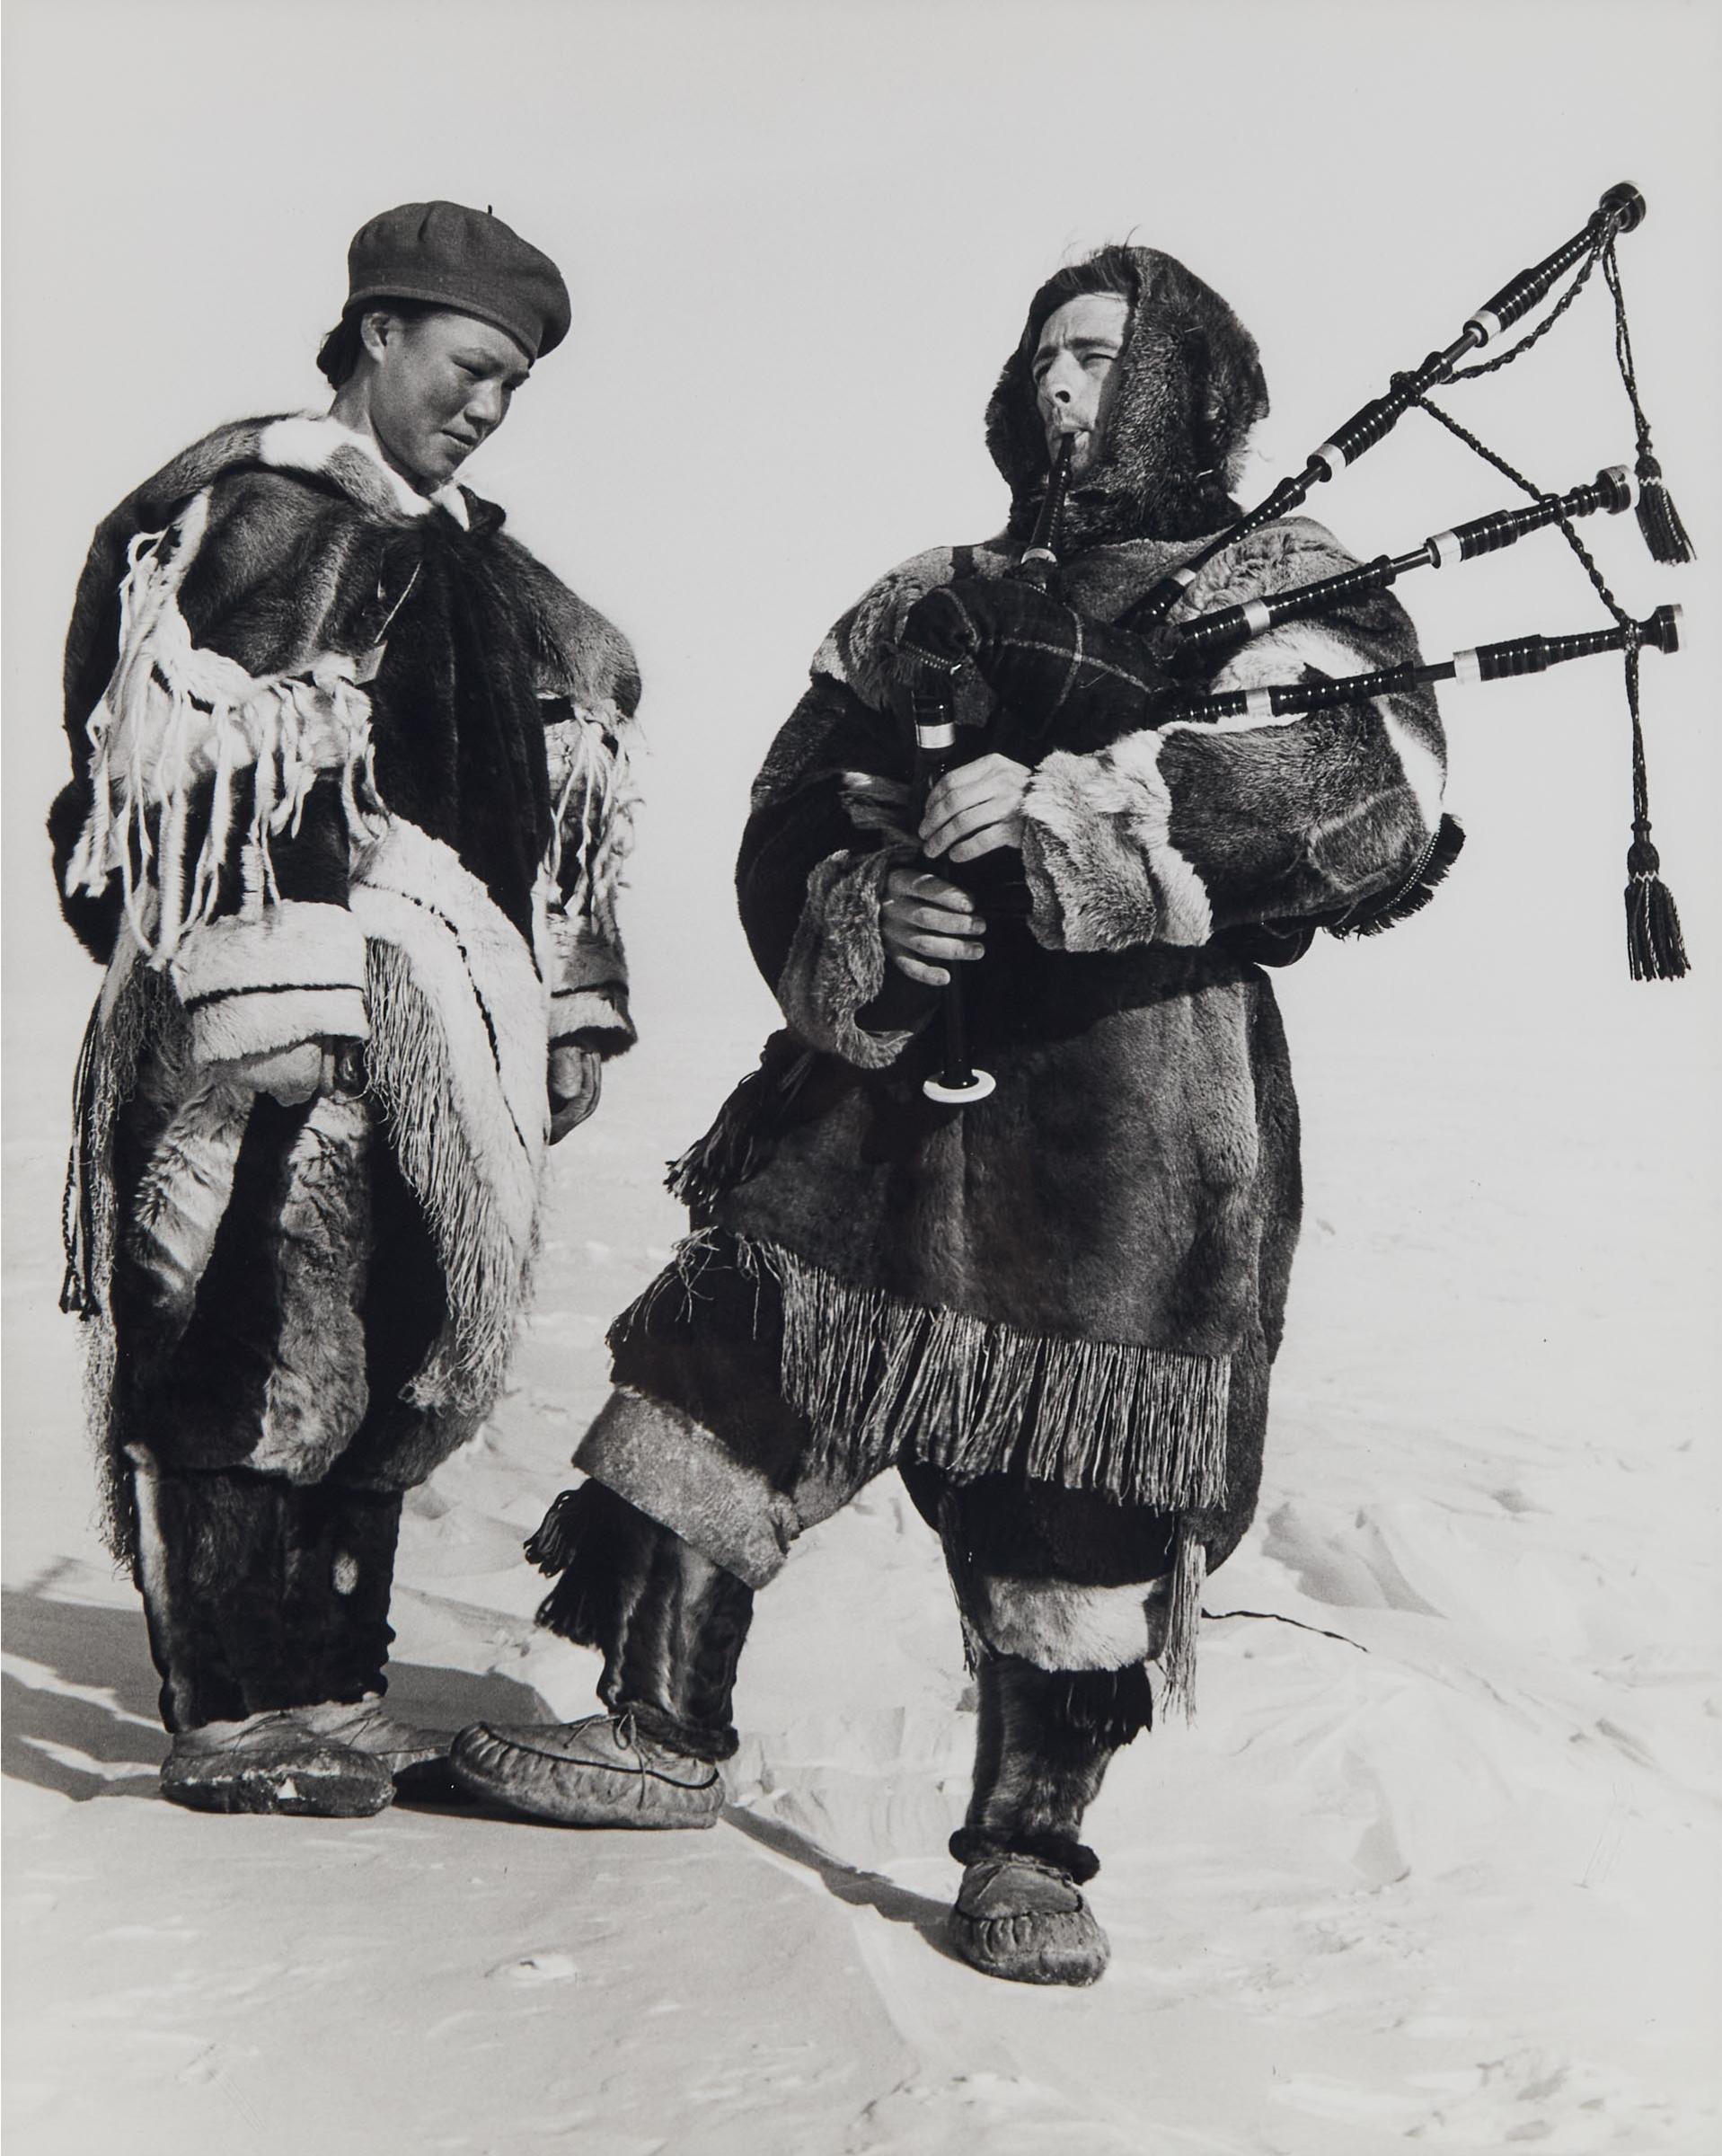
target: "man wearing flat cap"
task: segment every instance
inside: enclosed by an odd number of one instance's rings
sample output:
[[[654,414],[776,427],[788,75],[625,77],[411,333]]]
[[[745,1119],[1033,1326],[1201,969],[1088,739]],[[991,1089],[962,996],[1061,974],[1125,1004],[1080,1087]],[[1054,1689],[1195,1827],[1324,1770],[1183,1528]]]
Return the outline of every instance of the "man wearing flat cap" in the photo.
[[[614,898],[628,827],[622,765],[640,687],[628,642],[504,532],[502,511],[455,482],[538,360],[568,335],[570,303],[556,265],[490,214],[436,201],[379,215],[351,243],[348,305],[319,355],[332,408],[218,428],[142,484],[99,527],[79,588],[66,655],[66,721],[75,774],[49,817],[66,917],[106,971],[80,1062],[65,1298],[90,1335],[111,1536],[141,1588],[172,1744],[163,1793],[197,1809],[366,1814],[440,1772],[441,1740],[396,1723],[382,1708],[393,1564],[402,1498],[472,1432],[495,1400],[525,1293],[545,1151],[596,1105],[600,1063],[632,1040]]]

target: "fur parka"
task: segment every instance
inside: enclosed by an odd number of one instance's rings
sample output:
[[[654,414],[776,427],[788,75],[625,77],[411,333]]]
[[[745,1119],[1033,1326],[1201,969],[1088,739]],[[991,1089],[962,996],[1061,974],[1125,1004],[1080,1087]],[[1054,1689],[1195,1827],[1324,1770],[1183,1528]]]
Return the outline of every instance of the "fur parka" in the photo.
[[[1085,738],[1074,701],[1070,732],[1009,751],[1031,765],[1020,852],[964,870],[988,923],[984,959],[961,968],[974,1056],[998,1081],[992,1097],[961,1110],[927,1100],[934,999],[907,987],[882,949],[879,906],[890,868],[915,859],[902,687],[905,624],[927,592],[974,590],[1009,576],[1020,551],[1010,537],[930,551],[887,574],[833,628],[755,784],[737,877],[743,923],[786,1025],[678,1174],[698,1231],[679,1263],[617,1325],[617,1396],[577,1456],[582,1467],[757,1584],[797,1533],[891,1462],[921,1462],[960,1484],[1002,1476],[1098,1495],[1136,1524],[1138,1562],[1108,1577],[1145,1581],[1161,1571],[1173,1534],[1186,1656],[1202,1570],[1236,1545],[1257,1501],[1267,1397],[1301,1212],[1297,1112],[1285,1038],[1262,956],[1295,957],[1316,929],[1406,900],[1428,865],[1441,818],[1444,749],[1433,696],[1420,691],[1294,719],[1159,723],[1150,697],[1124,729]],[[1116,623],[1227,513],[1216,476],[1267,400],[1253,345],[1221,302],[1166,257],[1129,250],[1130,321],[1062,577],[1061,609],[1075,634]],[[1390,598],[1258,636],[1212,676],[1217,689],[1364,671],[1415,657],[1410,624]],[[1223,552],[1184,593],[1176,619],[1305,583],[1350,564],[1321,526],[1294,519]],[[989,442],[1013,490],[1013,532],[1038,500],[1029,357],[1050,300],[1043,291],[989,411]],[[955,716],[979,755],[1012,723],[982,681],[964,679]],[[772,1372],[711,1343],[720,1326],[751,1330]]]
[[[463,488],[419,496],[359,437],[331,419],[293,416],[232,424],[194,444],[128,498],[100,526],[80,585],[66,654],[66,717],[75,773],[49,819],[66,917],[107,971],[85,1043],[68,1209],[68,1303],[87,1319],[117,1488],[131,1465],[248,1469],[311,1483],[337,1470],[383,1489],[414,1482],[474,1427],[496,1392],[525,1287],[550,1116],[549,1058],[559,1045],[614,1056],[632,1040],[614,896],[628,830],[624,756],[640,683],[627,642],[504,531],[501,511]],[[234,1063],[311,1039],[337,1053],[338,1082],[295,1109],[234,1082]],[[132,1523],[118,1500],[115,1537],[125,1547]]]

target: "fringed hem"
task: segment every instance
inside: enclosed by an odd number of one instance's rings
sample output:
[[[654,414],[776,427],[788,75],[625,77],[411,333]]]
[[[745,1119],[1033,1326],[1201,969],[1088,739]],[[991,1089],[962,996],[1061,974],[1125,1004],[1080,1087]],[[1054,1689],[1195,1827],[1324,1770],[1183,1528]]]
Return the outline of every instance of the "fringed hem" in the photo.
[[[475,1425],[493,1402],[512,1350],[517,1319],[527,1300],[531,1250],[511,1230],[474,1156],[462,1117],[444,1035],[431,1002],[414,979],[407,955],[392,945],[374,941],[367,951],[371,1029],[369,1085],[385,1118],[389,1140],[429,1223],[446,1286],[450,1317],[443,1333],[404,1394],[411,1405]]]
[[[102,1530],[104,1542],[118,1562],[130,1562],[137,1551],[137,1516],[129,1466],[120,1452],[115,1423],[117,1346],[110,1302],[117,1227],[112,1171],[113,1134],[119,1107],[132,1091],[140,1059],[150,1031],[152,1001],[164,993],[158,977],[137,967],[136,950],[123,939],[88,1024],[75,1082],[74,1130],[62,1206],[66,1268],[60,1307],[81,1317],[84,1349],[84,1393],[87,1428],[100,1464]]]
[[[783,1304],[782,1380],[786,1398],[813,1426],[822,1466],[847,1463],[858,1450],[882,1468],[902,1450],[963,1479],[1016,1471],[1034,1479],[1165,1509],[1215,1506],[1223,1495],[1229,1362],[1115,1341],[1027,1334],[952,1310],[928,1307],[855,1286],[773,1246],[759,1252],[782,1286]]]
[[[649,1325],[667,1286],[677,1278],[691,1307],[704,1264],[732,1261],[749,1278],[770,1277],[780,1292],[783,1319],[780,1380],[785,1400],[809,1422],[815,1441],[809,1464],[822,1472],[867,1479],[906,1453],[963,1480],[1007,1471],[1164,1510],[1210,1509],[1224,1498],[1230,1358],[1194,1356],[1117,1341],[1029,1334],[951,1310],[924,1306],[843,1280],[779,1246],[705,1230],[682,1243],[676,1263],[617,1323],[613,1340]]]

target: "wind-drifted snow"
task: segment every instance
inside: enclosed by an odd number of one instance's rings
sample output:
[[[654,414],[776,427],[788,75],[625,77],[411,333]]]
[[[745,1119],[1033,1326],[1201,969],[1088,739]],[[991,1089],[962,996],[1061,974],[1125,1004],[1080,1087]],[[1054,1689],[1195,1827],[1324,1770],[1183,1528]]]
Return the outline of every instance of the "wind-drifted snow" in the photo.
[[[53,1312],[63,1087],[75,1044],[69,997],[13,1013],[32,1043],[10,1091],[6,1763],[12,1934],[8,2125],[18,2156],[199,2156],[202,2151],[717,2156],[836,2152],[1364,2156],[1404,2146],[1631,2155],[1722,2146],[1709,2104],[1717,1763],[1715,1469],[1700,1410],[1714,1397],[1713,1288],[1665,1216],[1685,1173],[1713,1174],[1702,1068],[1663,1015],[1608,1039],[1579,1012],[1564,1036],[1495,1029],[1436,1047],[1400,1021],[1323,1031],[1351,994],[1340,959],[1286,994],[1307,1127],[1308,1211],[1258,1527],[1208,1588],[1197,1724],[1155,1731],[1119,1757],[1089,1825],[1105,1867],[1092,1891],[1116,1958],[1093,1993],[1044,1993],[975,1975],[941,1944],[974,1724],[956,1624],[934,1544],[890,1478],[811,1537],[764,1598],[740,1686],[733,1806],[709,1834],[582,1835],[459,1813],[399,1808],[366,1823],[199,1818],[157,1800],[154,1681],[134,1597],[93,1544],[72,1322]],[[742,1039],[693,1036],[614,1074],[600,1116],[559,1151],[538,1295],[508,1396],[480,1440],[410,1501],[396,1596],[396,1706],[427,1722],[588,1709],[596,1658],[532,1630],[539,1580],[518,1558],[605,1384],[604,1326],[661,1262],[682,1222],[656,1178],[746,1060]]]

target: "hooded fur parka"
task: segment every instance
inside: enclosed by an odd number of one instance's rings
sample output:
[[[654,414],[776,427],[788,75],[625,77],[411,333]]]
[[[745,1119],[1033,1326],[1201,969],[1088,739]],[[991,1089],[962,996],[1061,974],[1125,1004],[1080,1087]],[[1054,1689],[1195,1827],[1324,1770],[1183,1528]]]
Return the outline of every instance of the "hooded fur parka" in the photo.
[[[614,1332],[619,1391],[577,1455],[580,1466],[755,1586],[773,1575],[793,1537],[893,1462],[949,1484],[1081,1492],[1087,1555],[1025,1536],[1015,1581],[969,1568],[964,1615],[994,1646],[1055,1667],[1120,1666],[1145,1653],[1143,1585],[1172,1575],[1169,1666],[1187,1673],[1202,1573],[1234,1548],[1256,1506],[1268,1395],[1300,1215],[1297,1109],[1266,958],[1296,957],[1316,929],[1405,904],[1427,870],[1440,825],[1444,751],[1433,697],[1417,692],[1285,720],[1158,723],[1149,697],[1126,729],[1085,733],[1079,697],[1030,747],[983,680],[965,679],[956,712],[977,755],[1003,738],[1031,765],[1020,863],[1000,855],[967,872],[988,922],[985,959],[961,968],[974,1056],[998,1081],[992,1097],[961,1110],[923,1097],[935,1051],[931,998],[905,992],[881,947],[879,906],[890,869],[914,859],[903,694],[905,623],[929,591],[972,592],[1010,576],[1046,482],[1029,363],[1045,318],[1097,273],[1128,299],[1126,340],[1106,387],[1099,460],[1071,492],[1056,614],[1076,639],[1108,629],[1231,516],[1229,470],[1267,399],[1253,343],[1220,299],[1167,256],[1118,248],[1041,291],[988,410],[988,443],[1013,493],[1010,528],[994,541],[927,552],[883,577],[833,628],[756,782],[737,871],[742,919],[786,1025],[679,1174],[698,1233]],[[1226,688],[1361,672],[1416,656],[1405,614],[1384,596],[1256,638],[1211,681]],[[1310,581],[1350,564],[1320,526],[1294,519],[1224,550],[1184,594],[1176,619]],[[1022,1581],[1079,1577],[1134,1602],[1124,1629],[1074,1626]]]

